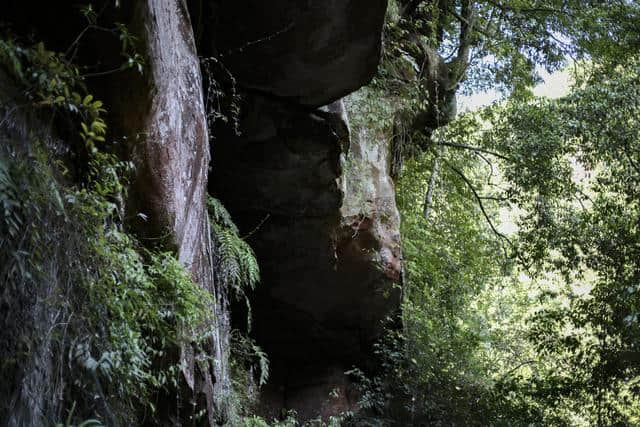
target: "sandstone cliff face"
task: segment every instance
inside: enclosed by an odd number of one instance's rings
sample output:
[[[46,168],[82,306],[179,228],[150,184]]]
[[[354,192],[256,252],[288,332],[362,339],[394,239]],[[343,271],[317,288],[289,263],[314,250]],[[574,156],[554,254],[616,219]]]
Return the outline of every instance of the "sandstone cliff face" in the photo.
[[[91,90],[104,100],[109,112],[108,125],[110,138],[121,142],[121,155],[133,161],[135,172],[126,206],[131,229],[149,245],[173,250],[195,282],[215,296],[215,325],[201,325],[214,332],[203,356],[196,353],[188,341],[181,344],[180,365],[190,394],[206,407],[209,425],[227,416],[226,400],[231,392],[228,365],[230,316],[223,297],[214,282],[209,220],[205,204],[210,156],[209,137],[204,107],[200,63],[196,48],[186,1],[145,0],[132,2],[113,8],[113,2],[94,2],[96,17],[126,24],[127,29],[136,39],[137,46],[145,61],[143,74],[132,72],[108,72],[86,80]],[[32,26],[37,29],[37,36],[49,48],[59,51],[73,52],[74,40],[81,42],[72,57],[81,64],[100,65],[117,69],[122,61],[119,43],[107,29],[92,33],[78,11],[80,5],[69,2],[62,5],[10,0],[7,5],[7,18],[17,32],[30,33]],[[196,363],[196,359],[209,356],[217,363]],[[16,425],[38,425],[41,421],[30,423],[13,422]],[[53,400],[52,396],[39,396],[40,401]],[[170,413],[177,408],[159,408]],[[180,409],[187,417],[189,411]]]
[[[228,136],[214,148],[214,171],[210,185],[212,190],[230,209],[256,252],[262,272],[262,282],[252,301],[255,337],[268,353],[272,362],[272,379],[266,394],[265,405],[277,413],[281,407],[295,409],[304,418],[313,417],[334,388],[340,388],[343,397],[349,393],[342,373],[356,364],[362,366],[370,352],[370,346],[381,331],[381,321],[399,306],[399,292],[393,285],[399,282],[401,274],[398,218],[392,184],[388,175],[385,145],[365,137],[351,139],[341,103],[309,112],[293,106],[268,100],[253,94],[254,103],[244,109],[246,115],[240,123],[242,135],[234,137]],[[336,405],[326,405],[326,415],[335,411]],[[339,401],[336,406],[346,411],[349,405]]]
[[[179,261],[189,269],[195,282],[216,296],[215,307],[217,325],[208,350],[218,362],[210,367],[206,364],[196,364],[197,355],[188,343],[182,343],[180,360],[187,386],[205,398],[210,424],[215,422],[214,414],[224,413],[226,409],[222,397],[230,393],[230,380],[227,366],[228,352],[229,316],[213,282],[212,248],[209,221],[205,201],[210,157],[209,142],[199,61],[194,41],[190,19],[185,3],[156,0],[138,1],[132,10],[129,26],[138,37],[147,57],[145,75],[128,74],[112,84],[119,89],[110,100],[110,105],[114,112],[112,122],[117,132],[127,141],[129,154],[137,168],[127,208],[135,218],[140,212],[146,216],[144,222],[137,226],[149,237],[167,235],[168,244],[176,251]]]
[[[182,344],[181,362],[189,393],[206,402],[210,425],[225,419],[225,399],[230,394],[228,361],[230,316],[224,294],[213,281],[212,252],[205,202],[207,190],[223,201],[257,253],[263,280],[252,299],[254,337],[270,356],[272,377],[263,394],[264,413],[278,415],[281,409],[297,409],[302,419],[334,414],[352,408],[357,398],[344,371],[355,365],[363,366],[371,358],[370,347],[381,331],[381,320],[398,309],[402,266],[393,185],[388,173],[387,143],[361,129],[351,130],[342,98],[369,82],[375,72],[379,59],[386,0],[286,0],[233,2],[218,0],[204,1],[197,17],[190,16],[188,6],[198,3],[179,0],[142,0],[126,4],[116,13],[138,38],[146,59],[144,76],[126,72],[88,83],[108,105],[110,134],[126,144],[126,154],[137,166],[127,206],[138,236],[161,242],[174,249],[195,280],[216,297],[216,332],[207,350],[214,363],[198,365],[190,344]],[[238,129],[207,129],[199,56],[214,56],[243,96]],[[15,0],[9,0],[21,20],[37,22],[52,45],[62,51],[85,25],[76,23],[59,31],[49,18],[71,13],[70,6],[45,5],[42,13],[34,16]],[[107,45],[99,36],[89,41],[105,50],[91,48],[84,59],[119,64],[119,46]],[[199,52],[196,47],[191,18],[197,23]]]
[[[221,5],[218,11],[224,17],[215,39],[220,52],[228,52],[226,63],[243,90],[239,136],[231,132],[216,134],[217,142],[213,147],[213,172],[209,188],[229,209],[257,254],[263,281],[252,299],[253,334],[269,355],[272,362],[271,380],[263,394],[264,413],[275,415],[283,408],[296,410],[302,419],[335,414],[353,407],[356,397],[344,372],[355,365],[363,366],[370,355],[370,347],[381,331],[381,321],[398,308],[401,273],[399,227],[393,184],[390,180],[386,141],[373,138],[363,130],[352,136],[343,102],[334,100],[369,82],[379,59],[381,28],[386,2],[342,1],[335,11],[325,2],[297,2],[295,7],[283,1],[256,7],[260,16],[275,17],[258,21],[257,15],[243,16],[230,4]],[[333,390],[340,397],[328,397]]]
[[[334,101],[367,83],[375,72],[379,56],[386,1],[295,2],[282,0],[273,2],[252,1],[249,10],[232,2],[212,2],[213,21],[203,23],[203,42],[231,74],[243,96],[238,132],[210,129],[215,139],[209,188],[228,207],[257,254],[263,280],[252,300],[255,339],[266,349],[272,364],[272,378],[264,393],[265,413],[276,414],[283,408],[297,410],[303,419],[350,409],[355,401],[343,372],[355,365],[364,365],[370,356],[370,347],[381,331],[381,321],[398,307],[401,272],[398,218],[387,158],[388,146],[360,129],[352,136],[342,101]],[[208,226],[203,205],[208,143],[201,84],[188,14],[178,3],[149,1],[137,6],[132,23],[145,42],[152,60],[146,82],[132,83],[125,96],[140,102],[115,104],[121,129],[137,140],[134,158],[140,159],[132,208],[150,213],[152,234],[168,228],[182,262],[191,268],[195,279],[216,294],[210,276]],[[227,391],[228,315],[220,303],[218,334],[211,350],[217,360],[212,378],[206,369],[197,376],[187,347],[183,355],[189,386],[201,389],[207,397],[211,411],[223,411],[221,398]],[[339,399],[327,399],[333,389],[338,389]]]

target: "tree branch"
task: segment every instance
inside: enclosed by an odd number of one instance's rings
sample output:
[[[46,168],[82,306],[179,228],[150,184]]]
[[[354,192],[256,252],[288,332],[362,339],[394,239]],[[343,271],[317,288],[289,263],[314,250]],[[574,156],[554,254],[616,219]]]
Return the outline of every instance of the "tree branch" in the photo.
[[[465,68],[469,61],[471,46],[474,23],[474,13],[472,0],[462,0],[461,11],[460,42],[458,49],[458,53],[454,61],[457,65],[458,68],[463,67]]]
[[[499,153],[478,147],[468,146],[468,145],[452,143],[444,141],[441,141],[436,144],[455,148],[464,149],[487,154],[497,157],[506,161],[510,161],[509,158]]]
[[[517,250],[515,246],[507,236],[497,230],[485,209],[482,199],[477,192],[475,188],[468,178],[458,169],[445,160],[450,169],[454,171],[465,183],[471,191],[478,204],[481,211],[485,219],[488,223],[493,233],[504,241],[506,241],[512,249],[520,261],[526,266],[525,260],[521,257]],[[503,249],[506,256],[507,254],[506,249],[503,244]]]
[[[447,162],[447,164],[451,170],[453,170],[465,183],[471,191],[479,205],[481,211],[493,232],[498,236],[504,239],[513,247],[513,245],[509,239],[503,234],[497,230],[485,209],[482,199],[477,192],[475,188],[468,178],[458,169],[454,166]]]
[[[435,189],[439,172],[440,160],[440,152],[436,150],[436,154],[433,161],[433,165],[428,188],[425,196],[424,211],[423,211],[425,219],[429,220],[428,219],[433,205],[433,196]]]
[[[490,4],[498,8],[503,11],[509,11],[519,13],[549,13],[564,14],[568,16],[572,16],[568,13],[560,9],[551,8],[543,7],[523,8],[519,8],[506,5],[494,0],[485,0]]]
[[[640,169],[627,150],[627,149],[626,145],[622,147],[622,151],[623,151],[627,159],[634,170],[639,174],[640,174]]]
[[[484,200],[501,201],[508,201],[511,199],[507,197],[503,197],[493,196],[487,195],[489,196],[480,196],[480,199]]]
[[[528,360],[520,363],[505,373],[501,376],[501,380],[502,380],[510,375],[517,370],[526,365],[532,364],[536,363],[536,360]]]
[[[480,152],[474,152],[474,154],[480,158],[488,165],[489,169],[489,176],[488,176],[486,181],[487,185],[492,185],[491,181],[495,171],[494,172],[494,167],[492,162]]]
[[[452,9],[451,9],[447,11],[462,24],[467,24],[465,25],[471,26],[472,23]],[[495,37],[495,34],[489,34],[487,29],[482,29],[474,27],[473,29],[486,37],[491,38]]]
[[[403,6],[401,7],[400,14],[401,17],[405,18],[408,16],[412,15],[423,0],[411,0]]]

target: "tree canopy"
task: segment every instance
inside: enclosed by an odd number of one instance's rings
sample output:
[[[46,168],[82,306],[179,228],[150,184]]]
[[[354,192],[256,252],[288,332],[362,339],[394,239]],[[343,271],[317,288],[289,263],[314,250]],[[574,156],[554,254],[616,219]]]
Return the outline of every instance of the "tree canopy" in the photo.
[[[637,423],[640,415],[639,376],[640,245],[639,230],[640,129],[638,105],[640,85],[640,5],[633,1],[423,1],[399,0],[390,6],[383,65],[363,105],[394,117],[386,126],[394,153],[407,273],[403,314],[404,330],[381,344],[378,351],[389,369],[368,387],[367,401],[373,412],[397,425],[627,425]],[[542,69],[552,72],[563,69],[573,77],[569,94],[553,100],[532,95]],[[497,104],[457,116],[456,94],[490,89],[501,91],[504,97]]]

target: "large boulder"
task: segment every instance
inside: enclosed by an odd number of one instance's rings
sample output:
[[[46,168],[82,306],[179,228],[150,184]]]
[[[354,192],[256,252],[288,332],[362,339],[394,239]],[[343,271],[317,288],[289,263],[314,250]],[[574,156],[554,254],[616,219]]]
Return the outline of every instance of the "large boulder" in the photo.
[[[268,94],[284,98],[304,106],[316,107],[330,103],[356,90],[372,78],[378,65],[381,45],[381,32],[388,0],[271,0],[219,1],[214,1],[216,23],[205,26],[204,34],[225,65],[241,86]]]

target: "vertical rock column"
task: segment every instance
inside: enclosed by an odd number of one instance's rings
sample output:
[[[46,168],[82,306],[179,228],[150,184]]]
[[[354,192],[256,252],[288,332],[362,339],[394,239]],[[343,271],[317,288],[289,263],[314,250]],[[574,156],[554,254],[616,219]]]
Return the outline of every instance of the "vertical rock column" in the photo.
[[[225,417],[225,398],[230,392],[229,372],[227,368],[229,317],[214,285],[209,221],[206,206],[207,172],[210,159],[207,127],[200,70],[189,14],[184,0],[143,0],[134,2],[129,29],[139,38],[140,46],[145,52],[144,75],[131,75],[114,79],[111,105],[114,115],[110,119],[117,133],[126,138],[130,155],[136,166],[136,173],[128,203],[128,210],[138,221],[134,226],[143,238],[156,239],[162,235],[161,243],[175,250],[181,263],[187,267],[198,284],[215,296],[214,319],[216,325],[205,325],[216,330],[210,346],[206,351],[216,357],[211,366],[207,363],[195,363],[199,358],[188,341],[181,345],[181,363],[186,382],[200,400],[205,399],[210,424]]]
[[[399,289],[395,286],[401,275],[399,217],[395,204],[393,185],[388,175],[387,145],[364,134],[351,138],[342,101],[311,111],[254,95],[253,101],[245,106],[240,136],[228,137],[215,147],[215,158],[225,166],[214,169],[211,188],[229,208],[255,251],[260,264],[262,281],[252,299],[253,335],[271,359],[269,384],[262,390],[261,413],[270,419],[284,409],[295,409],[301,420],[332,416],[354,408],[357,396],[344,372],[354,366],[364,367],[371,358],[371,345],[382,332],[382,321],[399,307]]]

